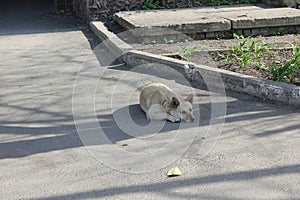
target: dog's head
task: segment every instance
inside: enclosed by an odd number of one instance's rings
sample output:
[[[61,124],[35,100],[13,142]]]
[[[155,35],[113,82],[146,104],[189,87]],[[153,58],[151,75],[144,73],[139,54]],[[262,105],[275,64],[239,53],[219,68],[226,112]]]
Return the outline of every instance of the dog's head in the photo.
[[[193,110],[193,94],[190,94],[189,96],[184,99],[184,100],[179,102],[179,100],[174,97],[173,97],[172,101],[172,105],[171,103],[173,110],[172,108],[171,115],[172,115],[179,118],[184,121],[188,122],[192,122],[194,121]]]
[[[193,108],[193,94],[190,94],[189,96],[184,99],[184,101],[180,102],[179,106],[177,108],[177,112],[180,113],[181,117],[180,115],[181,120],[188,122],[192,122],[194,121]]]

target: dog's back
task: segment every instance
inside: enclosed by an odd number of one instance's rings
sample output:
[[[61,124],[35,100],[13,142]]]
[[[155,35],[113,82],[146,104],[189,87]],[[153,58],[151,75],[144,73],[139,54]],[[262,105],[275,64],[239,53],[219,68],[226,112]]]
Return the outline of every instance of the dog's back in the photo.
[[[192,108],[193,99],[193,95],[191,93],[187,98],[183,99],[179,97],[169,88],[165,85],[160,83],[152,83],[145,86],[142,90],[140,94],[140,106],[142,110],[146,113],[148,119],[152,119],[161,120],[166,119],[172,122],[177,122],[181,120],[181,119],[187,122],[192,122],[194,119]]]
[[[160,83],[150,83],[152,84],[148,84],[143,88],[141,93],[140,94],[140,105],[142,109],[146,112],[147,112],[150,107],[155,104],[158,104],[163,106],[166,110],[170,110],[172,107],[173,106],[169,105],[172,100],[172,99],[177,98],[175,94],[171,89],[164,85]]]

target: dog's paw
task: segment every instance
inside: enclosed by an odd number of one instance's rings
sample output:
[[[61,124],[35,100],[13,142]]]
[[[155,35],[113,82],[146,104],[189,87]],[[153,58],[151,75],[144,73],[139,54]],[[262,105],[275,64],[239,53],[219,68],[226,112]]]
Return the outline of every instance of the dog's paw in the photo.
[[[181,119],[173,116],[171,115],[170,114],[167,118],[167,120],[174,123],[182,121],[181,120]]]

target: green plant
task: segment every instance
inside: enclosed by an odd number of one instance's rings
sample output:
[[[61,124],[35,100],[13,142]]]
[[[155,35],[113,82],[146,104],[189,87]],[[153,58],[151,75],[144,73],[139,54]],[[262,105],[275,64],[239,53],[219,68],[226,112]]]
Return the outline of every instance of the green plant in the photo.
[[[142,9],[145,10],[150,10],[157,9],[161,6],[159,6],[159,1],[157,0],[145,0],[142,6]]]
[[[188,4],[183,7],[187,8],[192,8],[193,6],[193,4],[189,2]]]
[[[249,4],[256,3],[259,1],[255,0],[240,0],[240,2],[239,0],[240,4]]]
[[[232,5],[237,3],[236,2],[232,0],[211,0],[209,4],[207,5],[212,6],[228,5]]]
[[[260,67],[264,67],[263,58],[269,51],[268,52],[269,46],[269,44],[267,44],[259,45],[260,40],[259,38],[255,38],[251,40],[250,36],[245,38],[245,37],[241,35],[233,34],[234,39],[243,39],[240,43],[232,45],[228,48],[229,52],[228,54],[220,54],[221,57],[225,59],[228,64],[232,64],[236,63],[243,68],[244,68],[248,65],[254,61],[256,61]]]
[[[283,29],[279,29],[273,32],[273,35],[284,35],[289,33],[289,29],[287,28]]]
[[[198,50],[198,47],[189,48],[185,47],[184,47],[180,50],[179,54],[186,59],[189,59],[194,53],[194,52]]]
[[[259,68],[269,72],[271,75],[273,80],[277,81],[290,83],[294,82],[300,68],[300,49],[299,45],[295,42],[292,46],[292,58],[284,64],[280,64],[275,61],[270,64],[266,65],[263,60],[266,55],[270,55],[275,52],[270,52],[270,45],[266,43],[266,44],[259,45],[260,41],[259,38],[250,39],[252,38],[250,37],[245,38],[241,35],[234,34],[234,39],[243,39],[240,43],[229,46],[229,53],[219,54],[228,64],[237,64],[243,68],[249,64],[255,62]]]
[[[268,71],[272,74],[273,80],[277,81],[290,83],[294,82],[294,81],[297,76],[297,72],[300,68],[300,48],[296,43],[292,45],[293,47],[293,56],[291,60],[282,65],[280,65],[275,62],[274,62],[269,66]]]
[[[230,5],[243,4],[257,3],[256,2],[258,1],[256,0],[239,0],[241,1],[233,0],[211,0],[209,4],[207,5],[212,6]]]
[[[270,53],[269,48],[270,50],[270,45],[267,43],[266,43],[262,45],[258,45],[259,41],[260,41],[259,38],[257,38],[252,41],[249,49],[254,53],[252,54],[254,59],[258,64],[259,67],[261,68],[265,68],[265,63],[263,62],[263,58],[266,54]]]
[[[175,41],[169,38],[163,38],[164,42],[167,44],[173,44],[174,42]]]
[[[152,45],[156,44],[156,40],[152,39],[154,40],[151,40],[150,44],[154,44]]]

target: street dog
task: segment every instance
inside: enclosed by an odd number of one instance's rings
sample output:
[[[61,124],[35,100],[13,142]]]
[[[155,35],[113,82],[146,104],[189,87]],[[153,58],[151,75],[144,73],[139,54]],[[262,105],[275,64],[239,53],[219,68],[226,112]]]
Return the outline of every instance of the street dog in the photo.
[[[192,105],[193,103],[193,94],[188,95],[185,99],[177,95],[169,88],[165,85],[160,83],[152,83],[146,85],[143,87],[139,97],[140,105],[141,109],[146,113],[147,119],[152,120],[167,120],[173,122],[185,121],[186,122],[193,122],[194,120]]]

